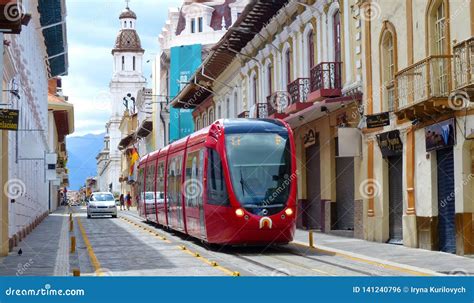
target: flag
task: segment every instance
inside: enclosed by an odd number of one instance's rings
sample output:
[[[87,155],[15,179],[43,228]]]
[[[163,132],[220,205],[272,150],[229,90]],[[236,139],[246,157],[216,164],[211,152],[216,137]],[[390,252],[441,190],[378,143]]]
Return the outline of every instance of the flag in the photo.
[[[135,147],[131,150],[130,157],[130,175],[133,175],[134,169],[135,164],[139,159],[140,158],[138,152]]]

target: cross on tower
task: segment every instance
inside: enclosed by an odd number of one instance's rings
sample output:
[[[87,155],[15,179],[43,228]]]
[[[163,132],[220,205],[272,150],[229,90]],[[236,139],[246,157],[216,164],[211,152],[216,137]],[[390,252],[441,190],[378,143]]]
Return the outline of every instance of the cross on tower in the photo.
[[[130,0],[125,0],[126,4],[126,8],[129,9],[129,4]]]

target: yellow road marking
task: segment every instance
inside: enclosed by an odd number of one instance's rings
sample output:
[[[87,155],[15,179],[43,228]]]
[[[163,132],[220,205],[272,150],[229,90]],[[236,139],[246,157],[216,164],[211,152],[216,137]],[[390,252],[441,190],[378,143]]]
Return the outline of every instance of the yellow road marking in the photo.
[[[181,246],[177,246],[180,250],[189,254],[201,261],[231,276],[240,276],[240,272],[230,270],[220,265],[216,261],[212,261],[202,256],[198,252],[193,252],[183,245],[179,245]],[[127,218],[119,217],[136,228],[140,229],[144,232],[152,233],[160,238],[167,243],[173,243],[163,235],[147,227],[138,224]]]
[[[361,258],[338,252],[320,248],[316,247],[310,247],[305,243],[297,241],[293,241],[292,243],[319,252],[330,255],[335,255],[356,261],[365,263],[381,267],[388,269],[397,271],[411,274],[421,276],[431,276],[430,274],[397,266],[383,263],[366,259]]]
[[[86,245],[90,260],[95,270],[97,276],[103,276],[103,274],[100,263],[97,258],[94,252],[84,228],[79,217],[77,217],[77,222],[85,244]]]

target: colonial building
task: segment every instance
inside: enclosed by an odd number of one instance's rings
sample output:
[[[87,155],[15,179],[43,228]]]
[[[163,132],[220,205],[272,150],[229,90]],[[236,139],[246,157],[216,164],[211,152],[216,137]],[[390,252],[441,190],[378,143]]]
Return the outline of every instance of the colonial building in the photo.
[[[276,1],[271,3],[263,1],[252,1],[225,35],[216,45],[213,52],[191,78],[190,82],[173,101],[174,106],[195,108],[193,114],[197,129],[208,126],[216,119],[233,117],[248,118],[279,118],[288,123],[294,130],[297,143],[298,175],[299,227],[337,233],[352,236],[363,237],[362,210],[363,205],[356,192],[356,180],[360,151],[359,110],[362,94],[362,64],[360,20],[353,13],[354,1],[310,1],[306,2]],[[355,138],[348,145],[346,138]],[[211,79],[205,74],[212,74],[215,79]]]
[[[181,9],[173,8],[169,10],[168,19],[159,37],[161,53],[156,57],[153,73],[153,100],[154,124],[158,126],[154,128],[155,147],[160,148],[173,141],[192,133],[194,129],[194,124],[191,108],[171,109],[167,106],[170,99],[173,99],[188,82],[191,76],[214,45],[226,32],[229,27],[234,23],[249,0],[231,0],[229,1],[184,1]]]
[[[1,255],[5,255],[37,225],[49,212],[49,190],[51,185],[46,176],[46,171],[50,168],[46,163],[48,153],[54,152],[55,148],[49,144],[48,79],[67,74],[68,68],[66,29],[66,9],[64,1],[57,0],[47,1],[25,0],[20,3],[13,1],[9,3],[23,8],[14,16],[6,16],[5,2],[0,7],[3,22],[0,30],[2,61],[0,65],[2,80],[1,109],[19,110],[17,129],[2,126],[0,133],[1,172],[0,181],[2,192],[0,196],[0,235]],[[19,26],[12,30],[3,28],[9,21]],[[61,134],[69,133],[72,129],[67,130],[59,130]],[[55,174],[54,161],[51,167]]]
[[[364,138],[363,163],[361,170],[361,178],[372,191],[364,198],[365,238],[381,242],[400,242],[407,246],[463,254],[474,254],[474,185],[473,146],[474,113],[471,104],[474,93],[474,2],[442,0],[418,1],[407,0],[394,2],[388,1],[363,1],[361,8],[366,12],[363,19],[364,63],[365,68],[364,77],[365,87],[364,102],[367,119]]]
[[[137,15],[127,6],[120,14],[119,19],[121,28],[116,39],[115,46],[112,51],[113,59],[113,75],[110,85],[110,90],[112,101],[112,115],[106,126],[107,130],[107,135],[104,141],[104,150],[98,155],[97,162],[105,162],[99,165],[103,168],[98,176],[99,186],[102,190],[106,190],[118,194],[121,190],[120,178],[122,173],[121,166],[121,153],[118,147],[122,138],[122,134],[119,128],[121,122],[122,116],[125,111],[136,112],[136,100],[138,91],[146,85],[146,80],[143,75],[142,66],[144,50],[141,45],[140,39],[136,29]]]

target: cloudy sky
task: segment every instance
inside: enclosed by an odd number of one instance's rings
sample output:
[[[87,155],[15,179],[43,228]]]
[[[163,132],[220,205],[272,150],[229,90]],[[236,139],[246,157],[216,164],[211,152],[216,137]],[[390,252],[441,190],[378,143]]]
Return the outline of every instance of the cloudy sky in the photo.
[[[69,96],[69,101],[75,105],[75,131],[74,136],[80,136],[90,133],[102,133],[105,129],[105,124],[111,113],[106,105],[97,105],[101,97],[107,96],[109,83],[112,75],[113,60],[111,53],[118,32],[120,28],[118,17],[125,6],[125,0],[66,0],[67,10],[68,43],[69,49],[69,75],[63,78],[63,86],[64,94]],[[158,36],[167,18],[168,6],[179,7],[183,0],[130,0],[130,8],[138,15],[137,30],[141,38],[142,46],[145,50],[144,63],[145,75],[151,87],[151,63],[146,63],[146,61],[154,58],[159,51]]]

